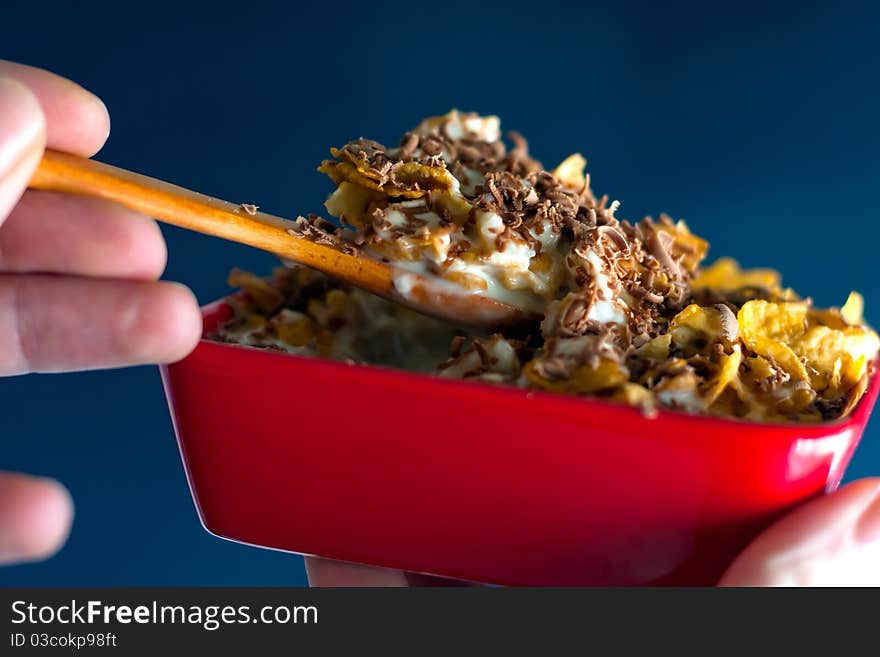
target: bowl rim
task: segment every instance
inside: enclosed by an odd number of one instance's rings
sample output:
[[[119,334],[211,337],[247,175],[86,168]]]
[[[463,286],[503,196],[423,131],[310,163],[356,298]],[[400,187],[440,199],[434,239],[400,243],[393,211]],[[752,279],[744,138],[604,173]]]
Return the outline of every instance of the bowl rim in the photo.
[[[848,415],[830,420],[812,423],[784,422],[778,421],[768,422],[718,415],[699,414],[661,407],[650,415],[646,415],[638,407],[597,397],[583,396],[476,381],[443,378],[435,375],[379,365],[347,362],[311,357],[263,347],[213,340],[207,336],[219,320],[212,319],[224,310],[231,308],[224,297],[201,306],[203,329],[197,348],[244,351],[272,359],[290,359],[313,367],[317,365],[341,372],[351,372],[353,368],[365,372],[373,372],[375,376],[394,378],[409,378],[416,382],[430,381],[432,385],[451,388],[476,387],[488,394],[510,396],[525,400],[539,398],[560,408],[573,409],[587,405],[608,412],[614,412],[631,416],[636,414],[646,421],[656,421],[669,417],[708,427],[723,425],[742,428],[767,428],[788,432],[796,430],[803,439],[827,438],[831,433],[866,425],[880,389],[880,357],[873,363],[868,382],[861,398]]]

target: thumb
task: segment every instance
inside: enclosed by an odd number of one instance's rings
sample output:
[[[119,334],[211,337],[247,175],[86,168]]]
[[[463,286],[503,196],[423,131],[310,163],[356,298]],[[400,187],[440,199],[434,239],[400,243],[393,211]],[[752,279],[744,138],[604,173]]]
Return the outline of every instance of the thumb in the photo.
[[[44,116],[37,98],[24,85],[9,78],[0,77],[0,225],[18,201],[25,189],[42,155],[45,144],[46,126]]]
[[[763,533],[739,555],[720,581],[720,586],[880,586],[880,477],[856,481],[835,492],[810,502],[778,521]]]

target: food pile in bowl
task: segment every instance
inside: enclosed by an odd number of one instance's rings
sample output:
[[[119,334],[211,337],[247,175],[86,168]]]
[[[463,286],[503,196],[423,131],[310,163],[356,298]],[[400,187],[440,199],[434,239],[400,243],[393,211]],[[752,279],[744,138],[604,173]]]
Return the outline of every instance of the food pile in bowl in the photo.
[[[544,320],[530,332],[520,327],[491,334],[460,330],[302,267],[279,267],[269,279],[234,270],[229,282],[246,293],[228,298],[234,314],[211,335],[212,339],[310,356],[436,373],[441,376],[602,398],[639,406],[649,415],[659,407],[768,422],[821,422],[846,416],[860,399],[874,370],[880,339],[863,321],[861,296],[852,292],[841,308],[820,309],[783,286],[773,270],[743,270],[729,257],[702,267],[708,243],[665,215],[632,223],[617,216],[619,203],[593,194],[582,156],[575,153],[550,172],[530,156],[524,138],[511,133],[512,149],[501,138],[498,118],[454,112],[426,120],[404,135],[395,149],[363,138],[331,151],[334,156],[319,167],[337,186],[325,205],[338,224],[312,215],[298,219],[294,230],[303,237],[390,261],[403,270],[432,275],[470,293],[488,296],[540,313]]]

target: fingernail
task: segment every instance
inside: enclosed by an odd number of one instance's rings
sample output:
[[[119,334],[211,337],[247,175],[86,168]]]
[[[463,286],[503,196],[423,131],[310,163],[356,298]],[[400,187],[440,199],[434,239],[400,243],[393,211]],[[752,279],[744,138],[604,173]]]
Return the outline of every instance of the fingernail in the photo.
[[[855,539],[858,543],[865,545],[880,542],[880,488],[878,488],[873,499],[859,517],[854,533]]]
[[[33,150],[42,146],[45,132],[45,120],[38,100],[24,85],[11,79],[0,77],[0,177],[11,173],[23,159],[32,154]]]

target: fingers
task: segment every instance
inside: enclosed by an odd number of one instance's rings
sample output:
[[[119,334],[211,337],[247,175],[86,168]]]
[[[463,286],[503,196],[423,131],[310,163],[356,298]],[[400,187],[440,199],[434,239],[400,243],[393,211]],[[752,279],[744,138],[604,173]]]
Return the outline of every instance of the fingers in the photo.
[[[0,273],[42,272],[150,280],[160,276],[165,267],[167,252],[160,230],[153,220],[143,215],[106,201],[51,192],[28,190],[0,229]]]
[[[880,477],[852,483],[831,494],[813,501],[780,520],[757,538],[735,561],[719,583],[723,586],[880,586]]]
[[[21,196],[27,185],[40,159],[45,142],[45,121],[37,99],[29,90],[17,82],[0,76],[0,225]]]
[[[27,87],[37,99],[46,118],[48,147],[85,156],[91,156],[101,148],[109,135],[110,121],[106,107],[100,99],[73,82],[50,72],[28,66],[0,60],[0,77],[15,80]]]
[[[0,225],[15,205],[29,182],[46,146],[86,156],[94,154],[103,145],[109,133],[109,117],[106,108],[100,100],[74,83],[51,73],[38,69],[0,60]]]
[[[408,583],[406,575],[401,571],[329,560],[316,557],[305,557],[305,564],[310,586],[315,587],[407,587]]]
[[[64,487],[54,480],[11,473],[0,473],[0,564],[43,559],[52,555],[63,545],[69,533],[73,515],[73,506],[70,496]]]
[[[0,376],[25,373],[79,370],[176,361],[194,348],[201,334],[201,316],[193,294],[185,287],[172,283],[92,279],[41,275],[0,275]]]

